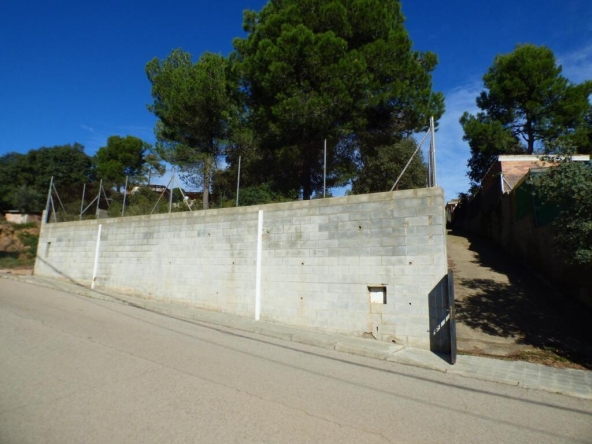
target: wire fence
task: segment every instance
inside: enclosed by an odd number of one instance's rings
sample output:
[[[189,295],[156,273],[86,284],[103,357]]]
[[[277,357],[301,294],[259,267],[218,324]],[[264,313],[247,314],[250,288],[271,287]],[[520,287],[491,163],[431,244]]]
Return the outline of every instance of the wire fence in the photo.
[[[78,200],[70,199],[64,202],[53,179],[51,180],[46,207],[46,222],[52,223],[82,220],[144,215],[185,211],[193,211],[201,208],[201,204],[194,193],[186,193],[181,187],[174,172],[167,185],[154,185],[136,186],[129,190],[126,183],[123,191],[114,189],[107,189],[102,182],[82,186],[81,194]],[[72,197],[72,190],[68,190],[68,195]]]
[[[105,188],[102,179],[98,184],[94,183],[82,185],[78,199],[73,197],[73,190],[67,190],[68,199],[64,203],[52,176],[47,197],[45,222],[52,223],[81,220],[109,218],[189,211],[194,211],[203,209],[201,201],[202,193],[186,192],[182,187],[174,167],[168,184],[164,185],[151,184],[129,188],[129,181],[127,177],[123,191],[113,188]],[[390,191],[394,191],[413,160],[421,151],[429,137],[427,152],[428,175],[426,183],[428,187],[436,186],[435,130],[432,117],[429,128],[419,142],[415,141],[416,149],[410,157],[391,187]],[[238,172],[236,180],[236,199],[226,199],[223,206],[240,205],[241,156],[238,158]],[[323,177],[322,198],[327,197],[327,140],[322,143],[323,169]]]

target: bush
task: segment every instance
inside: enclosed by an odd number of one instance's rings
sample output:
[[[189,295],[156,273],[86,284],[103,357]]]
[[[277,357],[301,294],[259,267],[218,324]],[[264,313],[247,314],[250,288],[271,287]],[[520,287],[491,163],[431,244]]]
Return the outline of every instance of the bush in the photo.
[[[552,167],[538,179],[537,183],[541,198],[547,204],[554,205],[560,209],[559,215],[553,223],[555,231],[555,240],[559,249],[565,256],[567,262],[591,268],[592,264],[592,164],[583,162],[575,162],[565,158],[559,165]]]
[[[23,232],[19,232],[17,236],[22,244],[24,245],[25,249],[25,254],[29,257],[35,257],[36,255],[39,238],[39,236],[25,231]]]

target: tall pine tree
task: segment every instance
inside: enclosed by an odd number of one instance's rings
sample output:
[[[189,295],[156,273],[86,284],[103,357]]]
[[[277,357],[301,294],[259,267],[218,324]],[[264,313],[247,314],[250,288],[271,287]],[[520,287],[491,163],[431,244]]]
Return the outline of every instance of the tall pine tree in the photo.
[[[439,118],[443,112],[443,95],[432,91],[431,74],[437,63],[435,54],[412,51],[412,43],[405,28],[399,0],[278,0],[269,2],[260,12],[246,11],[244,15],[244,28],[249,36],[234,41],[235,52],[230,56],[242,81],[241,87],[246,94],[251,123],[261,142],[262,162],[268,179],[285,194],[298,190],[306,200],[322,189],[323,139],[332,139],[328,162],[334,166],[329,185],[341,185],[350,178],[357,152],[366,149],[358,137],[362,133],[369,135],[378,133],[392,144],[415,132],[425,129],[431,115]]]

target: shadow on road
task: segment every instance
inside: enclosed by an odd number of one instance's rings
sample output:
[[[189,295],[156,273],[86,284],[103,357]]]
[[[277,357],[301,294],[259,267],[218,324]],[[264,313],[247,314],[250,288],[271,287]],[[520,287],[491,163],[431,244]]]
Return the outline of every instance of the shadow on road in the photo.
[[[516,343],[528,345],[544,350],[551,351],[563,358],[592,370],[592,336],[590,329],[591,309],[582,303],[562,294],[546,283],[531,270],[512,258],[499,247],[489,240],[463,232],[456,232],[451,235],[466,237],[470,243],[470,250],[476,253],[477,265],[489,268],[493,271],[507,276],[509,283],[499,282],[493,279],[461,279],[459,284],[474,291],[474,295],[456,303],[456,312],[457,320],[472,328],[481,330],[489,335],[516,338]]]

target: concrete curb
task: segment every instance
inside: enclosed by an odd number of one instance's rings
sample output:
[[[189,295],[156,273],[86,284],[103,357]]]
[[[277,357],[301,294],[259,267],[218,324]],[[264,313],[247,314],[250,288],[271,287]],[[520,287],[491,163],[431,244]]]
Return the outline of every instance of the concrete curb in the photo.
[[[93,290],[71,283],[58,280],[0,273],[0,277],[95,299],[122,304],[185,320],[215,325],[325,349],[437,371],[448,374],[544,391],[586,399],[592,399],[592,372],[583,370],[550,368],[542,365],[516,361],[505,361],[488,358],[460,355],[456,365],[452,366],[441,357],[429,351],[360,338],[305,330],[306,329],[258,321],[217,312],[212,312],[196,308],[159,301],[146,300],[140,297]]]

